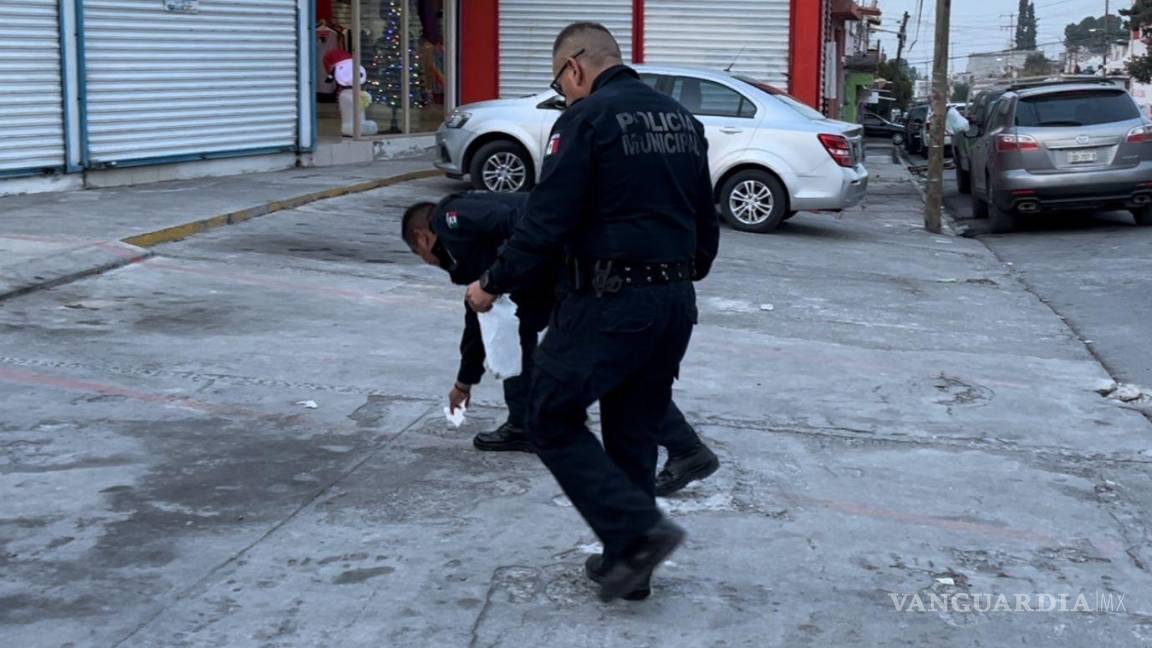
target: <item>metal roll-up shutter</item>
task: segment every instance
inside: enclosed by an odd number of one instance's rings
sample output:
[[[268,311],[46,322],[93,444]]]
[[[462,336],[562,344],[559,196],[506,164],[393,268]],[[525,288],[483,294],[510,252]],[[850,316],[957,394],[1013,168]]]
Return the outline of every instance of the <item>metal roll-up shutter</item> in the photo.
[[[0,175],[21,171],[49,170],[64,167],[65,161],[60,32],[57,0],[0,0]]]
[[[215,154],[294,149],[297,136],[298,114],[297,38],[297,0],[200,0],[197,13],[168,12],[163,0],[83,0],[84,46],[88,154],[89,164],[98,166],[127,161],[188,159]]]
[[[564,27],[576,21],[592,21],[601,23],[613,33],[620,45],[625,63],[631,61],[632,39],[632,0],[588,0],[572,5],[554,0],[501,0],[499,6],[500,68],[500,96],[505,97],[525,96],[546,90],[553,77],[551,52],[555,38]]]
[[[736,61],[731,71],[786,88],[790,56],[790,0],[647,0],[645,7],[645,61],[649,63],[678,64],[723,69]]]

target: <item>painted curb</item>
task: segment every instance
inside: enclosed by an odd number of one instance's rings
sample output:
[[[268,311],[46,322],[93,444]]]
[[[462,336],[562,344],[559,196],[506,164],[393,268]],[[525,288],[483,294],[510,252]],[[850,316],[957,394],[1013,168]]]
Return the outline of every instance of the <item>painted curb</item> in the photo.
[[[57,255],[41,258],[21,265],[13,276],[0,276],[0,301],[37,291],[71,283],[80,279],[137,263],[152,256],[152,251],[120,242],[109,241],[66,251]]]
[[[27,281],[0,282],[0,301],[39,290],[67,284],[77,280],[129,265],[152,256],[151,247],[184,239],[194,235],[281,211],[292,209],[314,202],[367,191],[415,180],[443,176],[441,171],[430,169],[376,179],[302,195],[241,210],[222,214],[114,241],[97,244],[96,248],[104,248],[111,258],[78,262],[75,270],[57,272],[53,269],[43,273],[37,266],[25,272],[33,278]]]
[[[310,203],[357,193],[361,193],[414,180],[443,176],[442,172],[432,169],[382,178],[325,190],[268,203],[252,208],[217,215],[207,218],[125,238],[121,242],[140,247],[146,248],[177,241],[224,226],[241,223],[248,220],[277,212],[296,208]]]

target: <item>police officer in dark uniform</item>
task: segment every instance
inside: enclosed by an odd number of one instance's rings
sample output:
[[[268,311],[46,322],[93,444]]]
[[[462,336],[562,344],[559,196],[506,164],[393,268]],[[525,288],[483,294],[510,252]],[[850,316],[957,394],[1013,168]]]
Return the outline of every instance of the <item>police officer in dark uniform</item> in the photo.
[[[413,252],[427,262],[447,270],[453,283],[466,286],[479,278],[495,261],[500,247],[510,238],[524,211],[528,194],[467,192],[450,195],[438,203],[424,202],[414,204],[405,211],[402,221],[402,236]],[[546,327],[552,310],[560,274],[558,264],[553,264],[527,285],[510,295],[517,306],[523,373],[503,382],[505,400],[509,410],[508,420],[495,431],[479,433],[473,440],[476,449],[494,451],[512,450],[532,451],[525,431],[533,359],[540,332]],[[719,468],[719,460],[693,430],[674,403],[670,403],[659,432],[658,443],[667,448],[669,459],[657,478],[656,493],[662,496],[676,492],[691,482],[706,478]],[[478,384],[484,372],[485,355],[477,314],[466,305],[465,326],[460,346],[461,361],[456,383],[449,395],[450,406],[454,409],[468,402],[473,384]]]
[[[489,309],[496,295],[516,290],[561,253],[567,257],[566,291],[554,310],[546,337],[536,352],[528,435],[538,454],[604,544],[604,554],[589,558],[585,573],[600,585],[601,599],[647,597],[651,572],[683,541],[684,530],[663,517],[655,505],[654,480],[657,430],[671,400],[671,389],[697,318],[693,281],[705,277],[718,249],[718,224],[707,159],[707,144],[702,126],[682,105],[642,83],[633,69],[623,65],[617,42],[601,24],[575,22],[558,35],[553,52],[554,86],[571,104],[554,126],[539,184],[531,193],[525,216],[491,268],[468,289],[468,301],[479,313]],[[587,406],[600,400],[603,447],[585,426]]]

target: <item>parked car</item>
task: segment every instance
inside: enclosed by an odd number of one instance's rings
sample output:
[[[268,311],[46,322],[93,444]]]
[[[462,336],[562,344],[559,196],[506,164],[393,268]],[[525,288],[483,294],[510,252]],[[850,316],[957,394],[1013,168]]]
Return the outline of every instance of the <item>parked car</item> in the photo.
[[[1018,215],[1070,210],[1091,211],[1114,209],[1129,209],[1138,225],[1152,225],[1152,123],[1143,118],[1133,98],[1124,90],[1109,82],[1079,83],[1006,88],[993,100],[986,100],[978,122],[973,121],[965,137],[965,165],[960,173],[971,190],[974,216],[989,218],[993,231],[1004,232],[1014,228]]]
[[[973,128],[983,124],[992,105],[1008,90],[1008,86],[994,86],[977,94],[968,105],[966,116],[969,122],[969,130],[954,137],[953,142],[953,153],[958,189],[961,194],[971,194],[971,166],[969,150],[971,145],[977,138],[969,136]]]
[[[885,119],[874,113],[868,112],[861,113],[860,122],[864,129],[864,134],[869,137],[877,137],[893,139],[897,146],[902,144],[904,137],[904,127]]]
[[[865,196],[869,175],[863,164],[863,129],[859,125],[831,120],[778,89],[750,78],[703,69],[657,66],[635,66],[644,82],[678,100],[704,124],[709,145],[709,161],[715,193],[725,219],[735,230],[768,232],[801,210],[841,210],[858,204]],[[526,97],[482,102],[463,106],[453,112],[437,132],[438,167],[453,179],[468,176],[475,188],[497,191],[527,191],[538,179],[550,130],[564,108],[563,100],[550,91]]]
[[[923,130],[929,109],[928,104],[920,104],[911,107],[908,111],[904,123],[905,134],[904,139],[906,151],[910,154],[920,153],[924,147]]]

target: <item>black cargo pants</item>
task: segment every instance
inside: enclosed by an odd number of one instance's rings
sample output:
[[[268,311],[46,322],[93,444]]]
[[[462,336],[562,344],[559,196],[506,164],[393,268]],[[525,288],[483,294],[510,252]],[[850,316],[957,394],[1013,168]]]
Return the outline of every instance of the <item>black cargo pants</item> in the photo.
[[[529,433],[530,442],[582,516],[603,542],[608,561],[617,558],[661,517],[655,505],[654,483],[660,425],[670,416],[671,389],[696,321],[695,289],[689,281],[672,284],[626,288],[619,292],[598,297],[589,292],[567,293],[556,306],[545,340],[536,351]],[[586,410],[594,401],[600,401],[603,447],[586,426]]]

